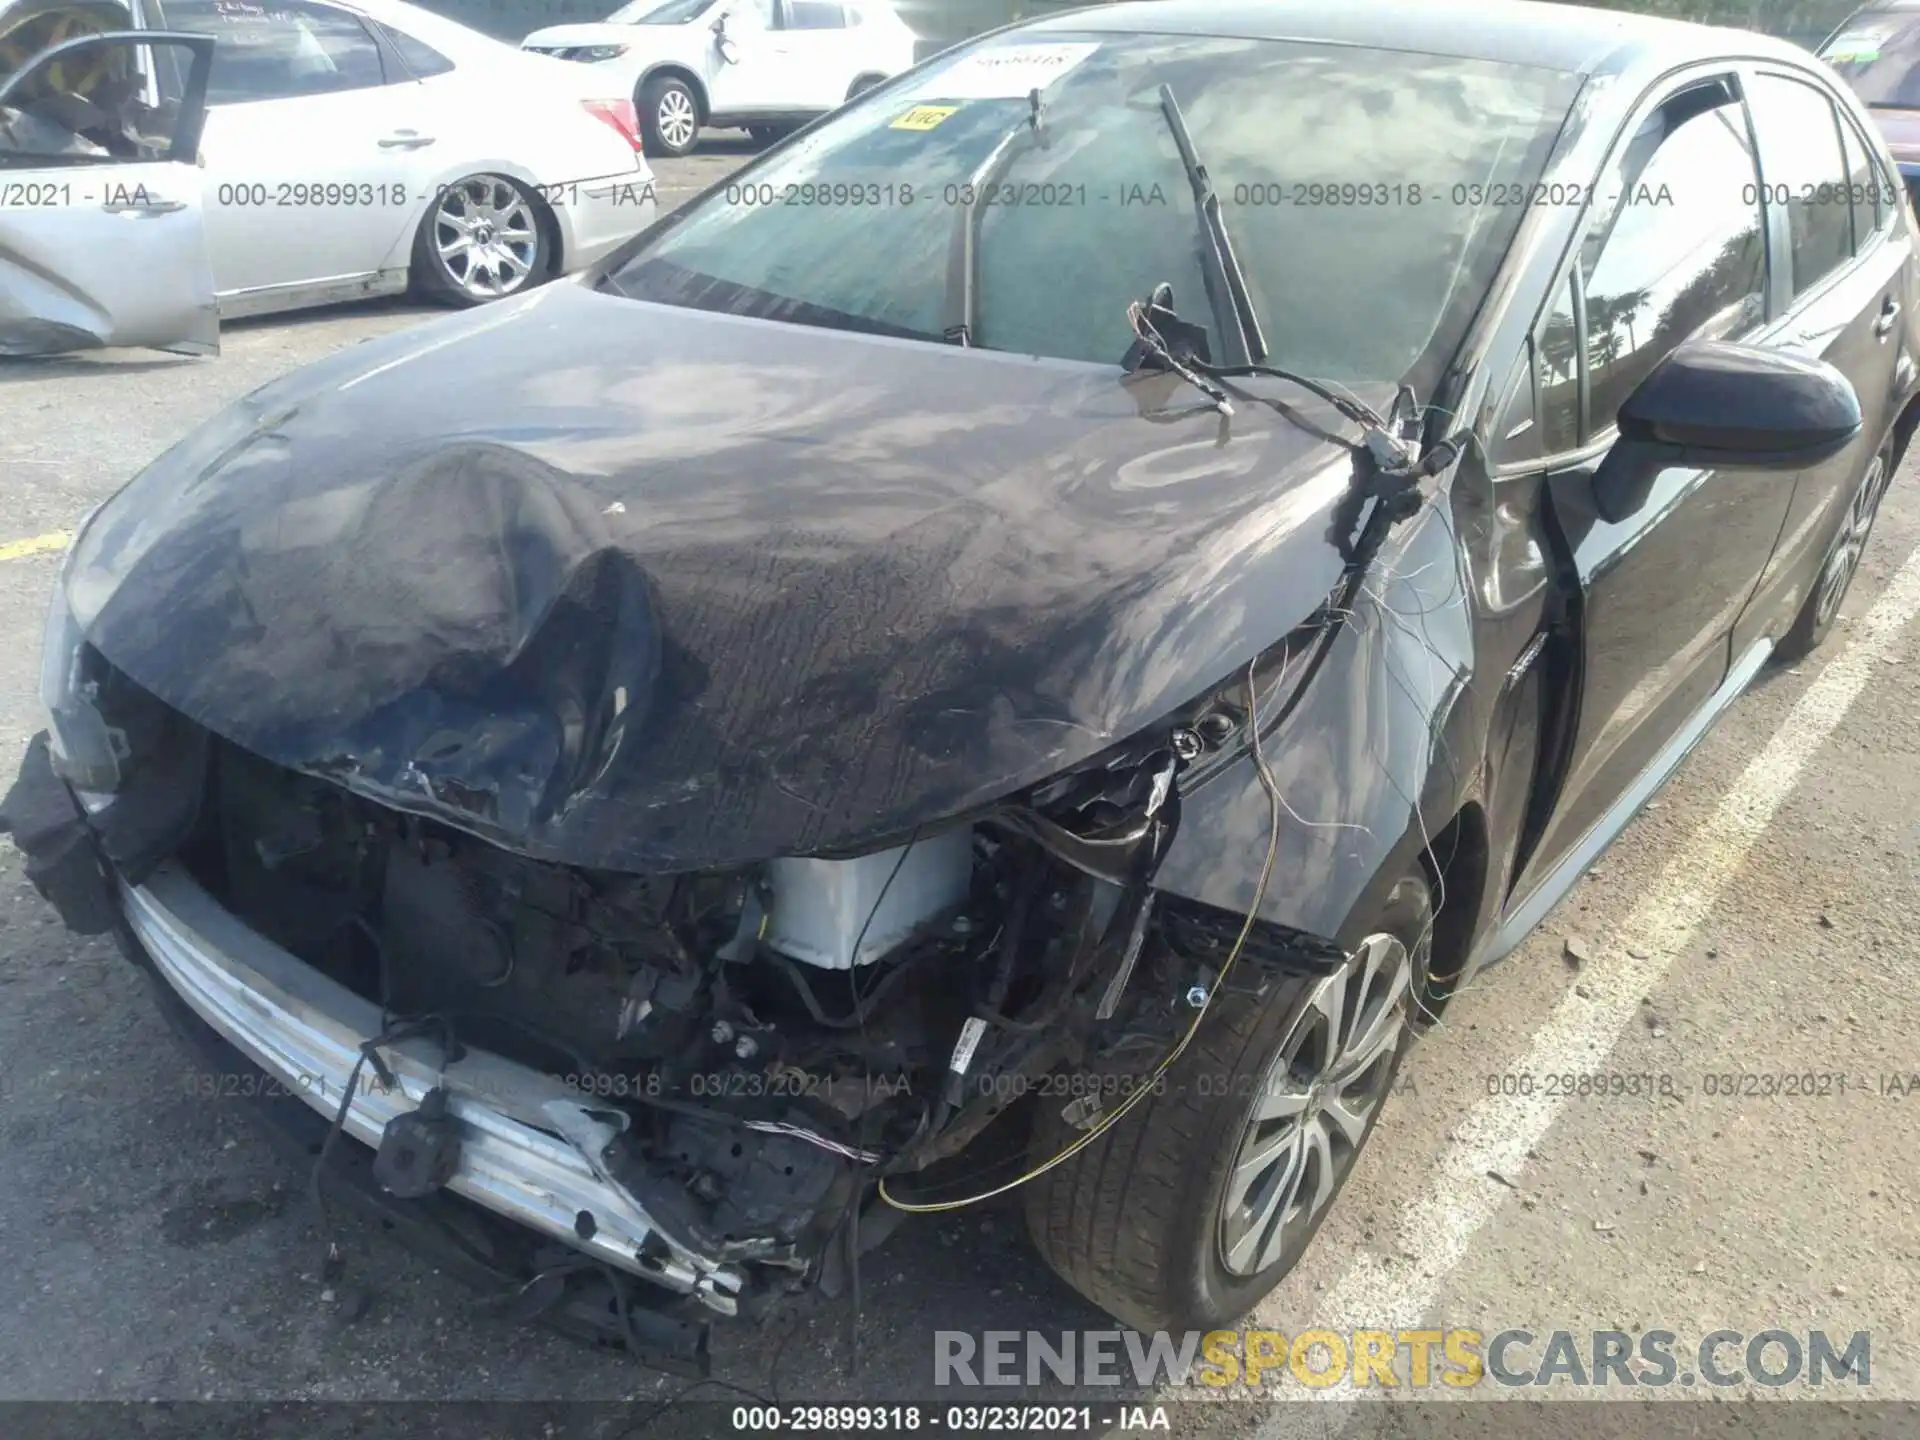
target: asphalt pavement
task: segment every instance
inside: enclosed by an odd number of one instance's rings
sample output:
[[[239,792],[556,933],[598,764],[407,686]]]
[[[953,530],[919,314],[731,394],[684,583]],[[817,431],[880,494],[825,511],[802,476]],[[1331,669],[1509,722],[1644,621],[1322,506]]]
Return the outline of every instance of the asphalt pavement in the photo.
[[[1869,1334],[1870,1385],[1678,1387],[1669,1396],[1920,1401],[1920,1211],[1914,1196],[1920,1117],[1920,1023],[1909,987],[1920,981],[1920,623],[1920,484],[1911,461],[1894,483],[1838,634],[1809,662],[1769,673],[1712,733],[1643,816],[1516,955],[1454,1001],[1441,1028],[1419,1048],[1349,1187],[1301,1267],[1252,1321],[1283,1331],[1469,1327],[1532,1333],[1529,1366],[1553,1332],[1625,1331]],[[195,1094],[186,1062],[137,975],[107,943],[71,938],[0,851],[0,1399],[653,1400],[686,1383],[500,1316],[369,1226],[348,1229],[349,1266],[374,1294],[357,1320],[324,1283],[303,1183],[259,1138],[241,1100]],[[271,376],[435,313],[400,301],[229,325],[214,360],[121,352],[0,364],[0,745],[6,769],[35,728],[40,626],[62,532],[187,430]],[[935,1330],[1102,1330],[1111,1324],[1054,1279],[1026,1244],[1018,1212],[1002,1207],[911,1222],[863,1263],[860,1305],[816,1297],[715,1335],[716,1375],[747,1393],[793,1401],[929,1398]],[[1167,1401],[1177,1428],[1272,1434],[1327,1425],[1186,1391]],[[665,205],[725,175],[750,148],[723,138],[692,159],[658,166]],[[1649,1076],[1633,1095],[1552,1076]]]

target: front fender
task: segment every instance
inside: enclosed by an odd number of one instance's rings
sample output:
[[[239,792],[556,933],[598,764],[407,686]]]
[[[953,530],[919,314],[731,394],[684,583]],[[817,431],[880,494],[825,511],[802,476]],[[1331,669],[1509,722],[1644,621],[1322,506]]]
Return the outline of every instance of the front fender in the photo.
[[[1261,747],[1283,801],[1274,868],[1258,911],[1262,920],[1355,944],[1379,894],[1407,871],[1438,831],[1477,790],[1483,748],[1472,739],[1481,726],[1466,702],[1474,666],[1472,614],[1444,497],[1410,522],[1383,550],[1320,670],[1287,723],[1265,735]],[[1156,888],[1232,912],[1245,913],[1254,902],[1270,836],[1270,802],[1249,754],[1183,796],[1179,831],[1156,877]]]

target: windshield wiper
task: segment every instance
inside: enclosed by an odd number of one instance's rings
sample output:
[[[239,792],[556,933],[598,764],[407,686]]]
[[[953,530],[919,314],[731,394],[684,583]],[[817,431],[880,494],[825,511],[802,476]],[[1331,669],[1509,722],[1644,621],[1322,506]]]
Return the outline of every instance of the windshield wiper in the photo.
[[[1160,108],[1172,134],[1190,182],[1207,245],[1206,285],[1216,313],[1223,319],[1233,318],[1249,362],[1257,364],[1267,359],[1268,347],[1210,175],[1198,156],[1172,86],[1164,84],[1160,88]]]
[[[971,347],[977,316],[978,267],[977,256],[979,234],[983,219],[982,193],[990,191],[1011,164],[1022,142],[1047,144],[1043,127],[1044,106],[1039,89],[1029,94],[1029,114],[1018,126],[1008,131],[980,163],[963,180],[961,192],[965,197],[950,241],[943,332],[946,342]]]

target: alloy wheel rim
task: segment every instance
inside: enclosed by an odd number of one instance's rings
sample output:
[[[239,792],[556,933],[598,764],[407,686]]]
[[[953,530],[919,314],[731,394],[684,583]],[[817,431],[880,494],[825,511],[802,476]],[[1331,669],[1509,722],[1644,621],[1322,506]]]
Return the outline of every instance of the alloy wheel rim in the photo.
[[[534,272],[539,256],[539,230],[533,207],[517,187],[502,178],[488,176],[469,179],[450,186],[439,202],[434,219],[434,243],[443,267],[453,284],[468,296],[481,300],[498,299],[523,287]]]
[[[1308,1232],[1333,1198],[1387,1092],[1396,1054],[1407,1028],[1413,959],[1400,939],[1383,932],[1367,937],[1339,970],[1317,982],[1257,1090],[1251,1118],[1236,1151],[1222,1199],[1219,1221],[1220,1258],[1227,1272],[1239,1276],[1258,1274],[1280,1260],[1296,1237]]]
[[[1821,627],[1829,624],[1837,614],[1855,574],[1875,517],[1884,486],[1886,468],[1881,456],[1875,456],[1869,465],[1851,501],[1841,530],[1822,575],[1816,621]]]
[[[691,97],[681,90],[669,89],[661,96],[657,110],[657,122],[662,138],[676,151],[690,145],[696,128],[696,117]]]

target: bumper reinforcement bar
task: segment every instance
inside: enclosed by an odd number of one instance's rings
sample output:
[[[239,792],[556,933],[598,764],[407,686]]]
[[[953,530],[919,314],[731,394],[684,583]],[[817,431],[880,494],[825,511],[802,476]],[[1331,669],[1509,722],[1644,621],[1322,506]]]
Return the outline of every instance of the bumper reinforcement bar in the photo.
[[[558,1080],[491,1052],[469,1048],[444,1069],[436,1040],[416,1037],[380,1049],[397,1082],[391,1092],[362,1080],[345,1118],[344,1131],[369,1146],[377,1146],[388,1121],[417,1105],[436,1083],[446,1086],[461,1139],[459,1164],[447,1188],[482,1207],[622,1270],[698,1300],[713,1312],[735,1314],[743,1278],[736,1269],[703,1260],[662,1232],[624,1189],[610,1184],[580,1150],[552,1129],[554,1112],[579,1110],[581,1121],[592,1120],[594,1108]],[[160,974],[192,1011],[281,1085],[329,1118],[337,1111],[363,1040],[383,1030],[379,1007],[301,961],[233,916],[178,866],[167,863],[140,885],[120,887],[127,925]]]

